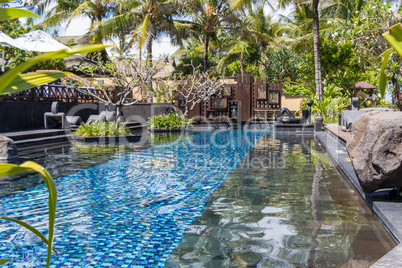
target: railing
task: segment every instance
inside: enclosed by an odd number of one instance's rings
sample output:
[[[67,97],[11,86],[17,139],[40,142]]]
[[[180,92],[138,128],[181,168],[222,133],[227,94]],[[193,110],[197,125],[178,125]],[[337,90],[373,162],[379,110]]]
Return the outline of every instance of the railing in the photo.
[[[20,92],[4,95],[0,95],[0,100],[15,101],[48,101],[71,102],[90,102],[95,103],[99,102],[96,98],[83,93],[70,86],[60,85],[44,85],[26,90]],[[92,93],[97,96],[101,98],[105,97],[102,91],[98,90],[94,88],[89,88]]]

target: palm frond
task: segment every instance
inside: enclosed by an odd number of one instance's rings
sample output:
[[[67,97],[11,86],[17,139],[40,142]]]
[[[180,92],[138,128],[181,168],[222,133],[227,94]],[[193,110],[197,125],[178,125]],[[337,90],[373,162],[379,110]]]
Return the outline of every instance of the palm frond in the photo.
[[[151,22],[151,19],[149,14],[147,14],[142,22],[134,31],[131,38],[130,43],[131,44],[133,44],[141,50],[144,46],[148,40],[149,38],[153,38],[155,37],[153,33],[153,26]]]

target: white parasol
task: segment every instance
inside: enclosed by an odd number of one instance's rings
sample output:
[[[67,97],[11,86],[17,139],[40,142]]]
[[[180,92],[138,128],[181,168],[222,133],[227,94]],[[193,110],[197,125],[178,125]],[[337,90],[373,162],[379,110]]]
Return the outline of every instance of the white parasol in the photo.
[[[63,49],[68,49],[68,47],[61,43],[56,40],[52,37],[46,33],[40,30],[37,30],[33,31],[23,35],[15,40],[22,44],[24,50],[30,51],[45,52],[49,52],[58,50]]]
[[[0,45],[3,46],[9,46],[18,47],[16,48],[24,49],[23,45],[19,42],[16,40],[12,38],[0,31]],[[4,48],[2,51],[2,58],[1,71],[4,72]]]

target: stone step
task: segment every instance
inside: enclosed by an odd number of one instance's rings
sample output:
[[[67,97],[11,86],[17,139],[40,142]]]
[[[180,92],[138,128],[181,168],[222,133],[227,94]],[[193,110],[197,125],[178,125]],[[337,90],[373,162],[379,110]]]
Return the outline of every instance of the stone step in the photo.
[[[46,152],[53,150],[59,150],[60,148],[72,146],[70,142],[66,140],[67,141],[53,142],[49,144],[46,144],[45,148],[42,144],[34,144],[29,146],[21,147],[17,147],[19,156],[32,155],[32,154],[41,153],[43,154],[46,150]]]
[[[68,130],[58,129],[38,129],[36,130],[31,130],[23,131],[11,132],[1,133],[0,135],[5,136],[15,141],[19,141],[23,140],[40,138],[45,137],[57,136],[61,135],[65,135]]]
[[[15,141],[15,143],[18,149],[24,147],[32,146],[34,145],[47,144],[59,142],[63,141],[67,141],[69,135],[64,134],[62,135],[48,136],[36,138],[20,140]]]

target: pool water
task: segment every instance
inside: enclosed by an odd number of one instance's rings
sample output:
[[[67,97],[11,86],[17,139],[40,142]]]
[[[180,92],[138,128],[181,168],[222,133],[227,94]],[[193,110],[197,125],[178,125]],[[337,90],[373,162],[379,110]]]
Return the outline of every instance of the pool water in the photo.
[[[207,205],[201,216],[196,219],[187,229],[181,242],[168,260],[166,267],[369,267],[388,252],[396,245],[394,240],[350,183],[347,178],[343,178],[332,166],[319,145],[314,139],[300,139],[295,136],[277,135],[266,135],[229,175],[222,185],[209,197]]]
[[[357,263],[369,266],[395,246],[395,242],[350,185],[337,174],[314,140],[300,140],[293,137],[275,137],[268,131],[226,131],[199,133],[150,147],[130,148],[123,154],[112,151],[105,153],[83,152],[73,159],[66,154],[64,163],[81,163],[79,167],[91,167],[61,177],[56,180],[59,197],[57,211],[55,246],[59,254],[52,257],[52,267],[244,267],[248,266],[269,267],[350,267]],[[7,267],[41,267],[46,263],[46,247],[37,238],[15,224],[0,221],[0,258],[14,259]],[[43,184],[37,185],[33,184],[1,197],[0,214],[25,219],[44,233],[46,227],[47,193]],[[63,174],[69,173],[61,168]]]

